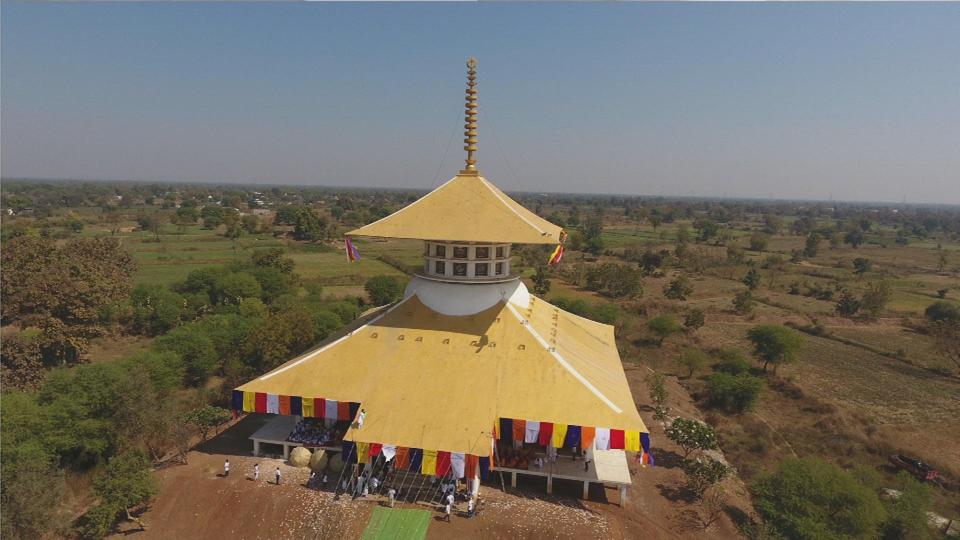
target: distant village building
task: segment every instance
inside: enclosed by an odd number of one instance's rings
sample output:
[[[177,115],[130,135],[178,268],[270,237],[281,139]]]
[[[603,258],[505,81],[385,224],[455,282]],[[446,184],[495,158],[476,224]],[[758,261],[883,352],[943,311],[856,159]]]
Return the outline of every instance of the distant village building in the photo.
[[[483,177],[476,166],[477,134],[476,61],[469,60],[464,169],[446,183],[396,213],[346,234],[348,257],[357,258],[351,237],[414,239],[424,242],[424,265],[408,285],[402,300],[370,317],[362,326],[235,389],[233,395],[234,410],[279,415],[253,436],[257,453],[261,443],[283,444],[285,456],[291,447],[304,444],[338,452],[345,471],[335,485],[360,492],[385,486],[402,487],[412,475],[439,478],[441,486],[465,481],[472,499],[478,497],[480,481],[495,469],[507,474],[515,486],[518,474],[544,477],[549,492],[555,479],[582,482],[584,497],[591,483],[611,484],[621,489],[621,503],[631,479],[627,459],[628,451],[650,461],[648,431],[637,410],[616,345],[613,327],[576,316],[531,295],[511,265],[512,244],[557,245],[554,258],[560,260],[565,232],[520,205]]]

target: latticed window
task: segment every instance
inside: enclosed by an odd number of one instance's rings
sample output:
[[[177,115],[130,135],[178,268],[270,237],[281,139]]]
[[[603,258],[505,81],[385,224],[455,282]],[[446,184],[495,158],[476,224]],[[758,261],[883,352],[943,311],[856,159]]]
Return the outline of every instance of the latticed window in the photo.
[[[488,276],[489,268],[489,263],[477,263],[475,266],[475,276]]]
[[[503,246],[498,246],[500,247],[496,247],[496,258],[502,258],[504,257],[505,249]]]
[[[468,247],[464,246],[454,246],[453,251],[453,257],[457,259],[464,259],[468,258]]]
[[[445,257],[446,255],[446,246],[444,245],[436,245],[435,248],[435,256],[438,257]]]
[[[444,275],[445,273],[445,262],[443,261],[435,261],[434,266],[434,272],[439,275]]]
[[[477,247],[475,250],[475,258],[480,259],[485,259],[489,258],[489,247]]]
[[[460,276],[465,277],[467,274],[467,263],[454,263],[453,270],[455,276]]]
[[[503,273],[503,263],[499,262],[495,264],[495,274],[498,275],[502,275]]]

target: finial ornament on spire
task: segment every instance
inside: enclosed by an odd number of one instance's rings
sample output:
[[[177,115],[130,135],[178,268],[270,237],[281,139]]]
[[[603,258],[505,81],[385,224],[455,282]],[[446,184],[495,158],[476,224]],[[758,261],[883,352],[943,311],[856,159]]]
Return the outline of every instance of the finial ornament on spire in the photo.
[[[465,169],[461,171],[461,174],[479,174],[476,165],[475,153],[477,149],[477,92],[476,73],[477,61],[474,57],[470,57],[467,62],[468,73],[465,106],[465,131],[464,148],[467,152],[466,163]]]

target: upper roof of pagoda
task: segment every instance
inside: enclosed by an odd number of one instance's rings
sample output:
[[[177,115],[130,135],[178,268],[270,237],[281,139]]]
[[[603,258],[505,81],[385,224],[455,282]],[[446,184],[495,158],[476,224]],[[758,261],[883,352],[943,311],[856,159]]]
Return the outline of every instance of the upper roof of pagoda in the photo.
[[[559,242],[561,228],[549,222],[523,207],[481,176],[460,174],[413,203],[380,220],[349,232],[347,235],[464,242],[554,244]]]
[[[477,149],[477,115],[476,60],[471,57],[467,63],[468,70],[466,96],[464,149],[467,153],[465,167],[457,176],[408,206],[380,220],[349,232],[348,235],[462,242],[499,243],[555,244],[560,241],[561,228],[541,218],[517,203],[480,175],[476,165],[475,153]]]

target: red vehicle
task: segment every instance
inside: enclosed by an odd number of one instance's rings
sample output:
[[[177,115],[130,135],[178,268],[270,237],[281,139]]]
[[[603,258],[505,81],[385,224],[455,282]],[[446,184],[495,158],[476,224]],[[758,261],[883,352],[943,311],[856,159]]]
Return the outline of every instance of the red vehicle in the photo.
[[[889,456],[889,462],[898,468],[906,470],[922,481],[932,481],[940,476],[939,471],[924,463],[918,459],[899,454]]]

